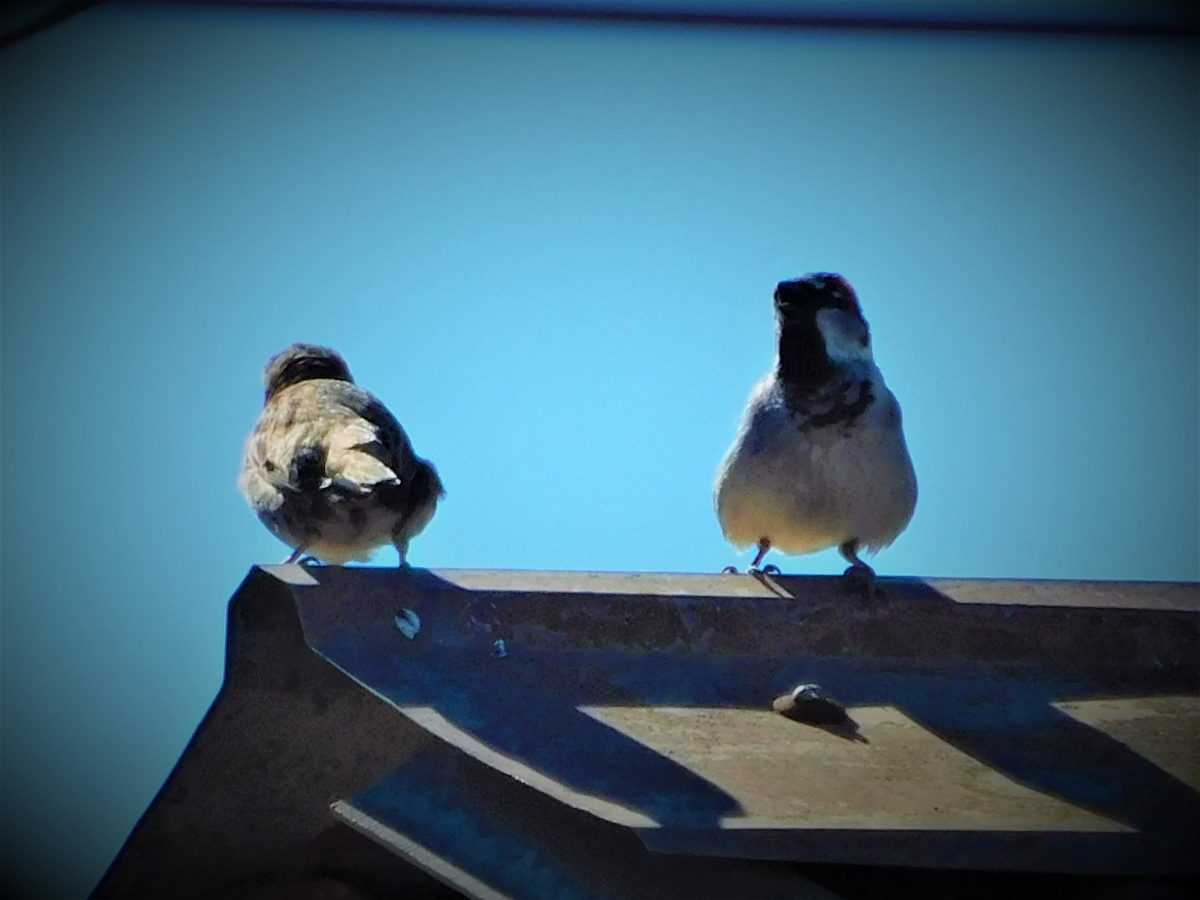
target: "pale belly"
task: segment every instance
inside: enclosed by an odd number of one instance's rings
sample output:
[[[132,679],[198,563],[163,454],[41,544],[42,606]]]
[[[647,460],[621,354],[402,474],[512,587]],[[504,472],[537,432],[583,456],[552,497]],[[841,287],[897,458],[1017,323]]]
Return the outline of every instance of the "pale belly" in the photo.
[[[775,440],[764,442],[741,434],[719,473],[715,500],[718,516],[727,540],[741,549],[767,539],[776,550],[797,555],[818,552],[854,539],[872,552],[892,543],[910,521],[916,502],[916,480],[901,432],[864,426],[816,436],[801,435],[789,421],[787,428],[778,428]]]

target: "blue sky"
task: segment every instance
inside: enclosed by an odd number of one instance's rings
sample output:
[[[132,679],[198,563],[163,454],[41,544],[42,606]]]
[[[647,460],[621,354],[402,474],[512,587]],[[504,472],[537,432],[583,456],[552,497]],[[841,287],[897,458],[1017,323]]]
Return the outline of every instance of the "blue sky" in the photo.
[[[221,683],[225,604],[251,565],[287,555],[247,508],[234,486],[243,442],[261,405],[261,366],[296,339],[337,347],[359,382],[385,400],[444,478],[449,496],[409,557],[415,566],[715,572],[736,561],[712,514],[711,483],[752,385],[772,365],[774,283],[817,269],[843,272],[859,292],[882,370],[901,403],[922,494],[909,531],[873,561],[882,575],[1161,580],[1200,579],[1200,147],[1197,49],[1186,42],[651,29],[99,7],[1,55],[2,653],[4,870],[67,897],[89,891],[171,767]],[[787,572],[840,572],[838,557],[774,558]]]

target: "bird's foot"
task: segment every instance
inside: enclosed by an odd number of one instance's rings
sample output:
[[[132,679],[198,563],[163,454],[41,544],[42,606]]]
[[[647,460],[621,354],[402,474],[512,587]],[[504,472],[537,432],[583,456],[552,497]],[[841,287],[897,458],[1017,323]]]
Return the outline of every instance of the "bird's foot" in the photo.
[[[284,562],[283,564],[316,565],[322,564],[317,557],[305,553],[304,548],[300,547],[295,549]]]
[[[852,593],[858,593],[873,598],[880,593],[876,583],[875,571],[858,557],[858,551],[862,544],[858,539],[854,538],[843,543],[839,548],[839,552],[845,560],[852,564],[843,573],[844,586]]]
[[[777,565],[773,564],[769,564],[763,567],[752,566],[748,568],[747,573],[757,577],[759,576],[782,575],[781,571]]]
[[[723,568],[721,574],[739,574],[739,571],[736,566],[730,565]]]
[[[851,593],[864,595],[868,597],[874,597],[878,592],[875,572],[871,567],[861,561],[857,561],[843,572],[843,582],[847,590]]]

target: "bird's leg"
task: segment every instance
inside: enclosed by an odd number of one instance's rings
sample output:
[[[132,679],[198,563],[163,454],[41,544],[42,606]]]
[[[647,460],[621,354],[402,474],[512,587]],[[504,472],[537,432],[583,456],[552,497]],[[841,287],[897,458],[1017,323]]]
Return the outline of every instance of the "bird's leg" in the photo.
[[[759,565],[771,547],[771,541],[765,536],[758,541],[758,551],[753,561],[748,569],[748,574],[756,574],[760,571]]]
[[[842,557],[854,567],[870,568],[858,558],[858,550],[860,546],[859,540],[851,538],[840,545],[839,552]]]
[[[853,538],[843,543],[839,548],[839,552],[847,562],[852,565],[843,572],[843,577],[847,585],[851,590],[864,592],[871,597],[875,592],[875,571],[858,557],[859,540]]]
[[[769,574],[771,569],[777,574],[780,572],[776,566],[769,566],[764,570],[760,570],[758,566],[771,547],[771,543],[768,537],[762,537],[758,543],[758,551],[753,561],[747,570],[747,574],[756,575],[760,574],[760,571],[767,571]],[[739,571],[736,566],[727,566],[722,570],[722,574],[738,574]]]
[[[290,556],[285,560],[283,564],[289,564],[296,563],[304,553],[305,548],[302,546],[296,548]]]

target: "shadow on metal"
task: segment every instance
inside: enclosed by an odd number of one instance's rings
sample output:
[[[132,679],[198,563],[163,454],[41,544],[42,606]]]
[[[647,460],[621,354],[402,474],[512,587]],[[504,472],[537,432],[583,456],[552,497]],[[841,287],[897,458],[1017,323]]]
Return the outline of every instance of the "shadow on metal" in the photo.
[[[839,578],[446,571],[269,566],[254,569],[231,602],[226,684],[180,761],[93,896],[290,897],[288,885],[334,880],[354,896],[437,896],[438,887],[417,868],[471,897],[829,897],[795,863],[822,864],[848,885],[855,865],[924,867],[927,895],[939,869],[1013,873],[1129,873],[1151,876],[1195,876],[1200,835],[1200,592],[1195,585],[881,579],[881,596],[849,594]],[[771,712],[772,699],[803,682],[816,682],[845,706],[865,738],[858,743]],[[1112,879],[1093,874],[1071,884],[1080,896]]]
[[[609,593],[601,576],[576,591],[537,590],[538,574],[498,573],[489,589],[486,576],[447,572],[323,569],[308,570],[316,585],[295,589],[309,645],[352,677],[400,708],[430,707],[468,736],[582,794],[596,796],[642,814],[656,824],[638,831],[647,845],[660,850],[765,858],[1066,871],[1196,872],[1190,848],[1200,837],[1200,797],[1194,788],[1124,744],[1053,705],[1104,698],[1194,697],[1198,692],[1197,614],[1186,609],[1085,607],[1087,585],[1058,585],[1064,606],[957,602],[922,580],[883,578],[884,596],[870,599],[848,594],[838,578],[780,577],[773,581],[787,596],[724,597],[728,576],[678,576],[683,594]],[[681,707],[768,709],[773,697],[802,681],[817,681],[851,708],[887,705],[997,774],[1097,817],[1092,825],[1014,826],[882,828],[872,821],[873,794],[889,785],[847,783],[845,801],[862,813],[853,827],[735,827],[744,810],[738,798],[678,762],[687,751],[667,738],[654,749],[580,708]],[[410,640],[394,624],[403,608],[419,616],[421,630]],[[1185,608],[1196,588],[1160,587],[1155,595],[1172,594]]]
[[[97,897],[257,900],[319,896],[337,900],[386,896],[448,898],[460,896],[328,814],[328,803],[362,788],[400,764],[432,740],[427,733],[316,656],[305,644],[294,601],[285,583],[254,568],[229,603],[225,683],[175,767],[91,895]]]
[[[836,896],[805,877],[798,866],[783,862],[654,853],[644,847],[630,830],[571,807],[498,772],[463,752],[428,747],[354,798],[353,804],[335,804],[335,814],[400,854],[410,858],[468,896],[483,898],[532,898],[654,900],[713,900],[728,898],[836,900]]]

